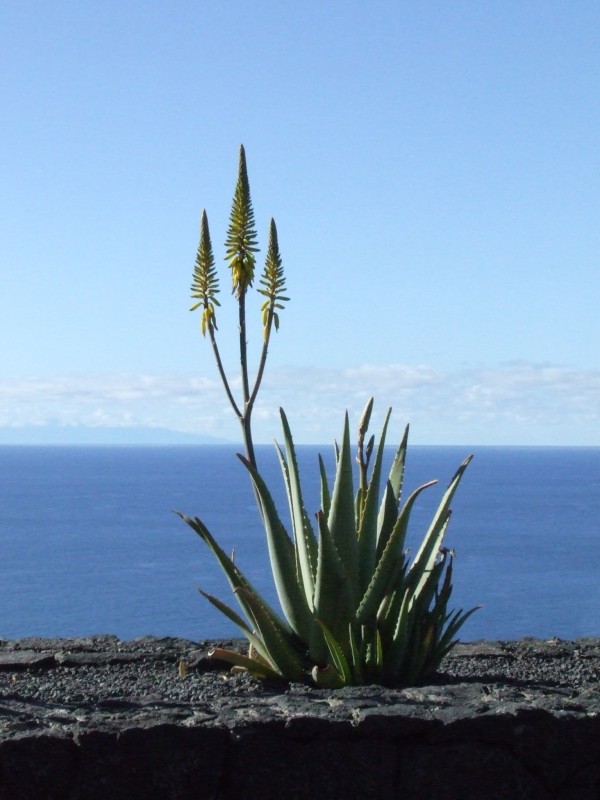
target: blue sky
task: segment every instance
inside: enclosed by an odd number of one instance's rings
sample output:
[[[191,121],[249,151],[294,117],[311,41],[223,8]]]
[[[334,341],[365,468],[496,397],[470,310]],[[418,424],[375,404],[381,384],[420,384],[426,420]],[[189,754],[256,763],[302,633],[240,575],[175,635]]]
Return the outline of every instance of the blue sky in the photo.
[[[600,444],[600,269],[600,6],[587,2],[352,2],[86,2],[7,0],[0,11],[2,206],[0,216],[0,341],[0,428],[41,426],[163,428],[237,439],[238,431],[188,299],[201,210],[206,207],[217,259],[222,256],[240,144],[244,142],[262,255],[270,216],[276,219],[291,301],[283,313],[255,414],[255,437],[262,442],[279,435],[277,408],[285,406],[298,442],[329,442],[338,435],[345,407],[356,418],[369,394],[375,395],[379,412],[392,405],[397,433],[410,420],[413,442],[436,444]],[[237,369],[236,336],[226,263],[222,262],[221,346],[233,379]],[[250,299],[250,347],[260,342],[259,297]]]

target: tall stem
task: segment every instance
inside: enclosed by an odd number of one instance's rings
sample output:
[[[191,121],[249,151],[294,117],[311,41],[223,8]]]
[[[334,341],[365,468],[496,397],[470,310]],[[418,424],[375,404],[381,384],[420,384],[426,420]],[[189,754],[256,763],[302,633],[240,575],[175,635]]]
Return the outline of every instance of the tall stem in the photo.
[[[246,326],[245,299],[245,295],[243,292],[239,299],[239,325],[240,347],[240,351],[241,373],[243,389],[244,404],[247,404],[250,396],[248,376],[247,351]]]
[[[252,409],[250,407],[240,419],[243,435],[246,453],[248,460],[255,469],[257,469],[257,465],[256,461],[251,428],[251,413]]]
[[[243,390],[244,410],[240,417],[246,453],[248,459],[254,468],[257,467],[251,429],[251,418],[254,396],[251,401],[250,393],[248,371],[246,328],[245,292],[239,298],[239,332],[240,340],[239,344],[241,373]]]
[[[254,453],[251,430],[251,416],[256,398],[261,384],[265,368],[268,353],[268,349],[273,322],[274,309],[272,305],[270,306],[266,326],[266,330],[257,373],[254,385],[251,393],[246,403],[245,408],[244,418],[242,422],[242,426],[244,433],[244,439],[249,460],[256,466],[254,458]]]

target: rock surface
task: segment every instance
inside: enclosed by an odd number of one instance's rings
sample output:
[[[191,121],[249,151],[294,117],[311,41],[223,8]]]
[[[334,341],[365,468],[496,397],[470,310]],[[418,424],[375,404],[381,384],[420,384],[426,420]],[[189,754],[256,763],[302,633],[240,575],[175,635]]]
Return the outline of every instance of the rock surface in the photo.
[[[330,690],[259,682],[207,659],[213,643],[146,637],[124,643],[111,635],[67,640],[38,638],[0,642],[0,798],[83,798],[118,797],[179,798],[309,797],[448,798],[571,798],[600,800],[600,639],[458,644],[429,685],[409,688],[358,687]],[[244,649],[241,639],[226,644]]]

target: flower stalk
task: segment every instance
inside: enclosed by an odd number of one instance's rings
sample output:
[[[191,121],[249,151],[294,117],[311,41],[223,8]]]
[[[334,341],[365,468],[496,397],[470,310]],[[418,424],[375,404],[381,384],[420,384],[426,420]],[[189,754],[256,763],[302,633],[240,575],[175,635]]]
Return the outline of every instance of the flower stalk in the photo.
[[[263,338],[256,373],[252,383],[250,377],[248,350],[246,300],[248,291],[253,285],[258,248],[254,214],[247,171],[245,151],[242,144],[239,151],[238,174],[230,216],[225,255],[231,274],[232,293],[238,304],[239,354],[242,391],[242,399],[236,400],[226,373],[217,339],[216,306],[220,305],[216,296],[219,292],[219,280],[215,267],[207,214],[202,210],[199,242],[191,290],[192,297],[195,301],[190,310],[201,309],[200,327],[204,337],[208,334],[219,374],[229,402],[240,424],[247,458],[253,467],[257,467],[252,431],[252,414],[265,371],[272,329],[279,330],[279,312],[289,299],[285,294],[285,279],[274,219],[270,221],[267,254],[258,292],[266,298],[261,307]]]

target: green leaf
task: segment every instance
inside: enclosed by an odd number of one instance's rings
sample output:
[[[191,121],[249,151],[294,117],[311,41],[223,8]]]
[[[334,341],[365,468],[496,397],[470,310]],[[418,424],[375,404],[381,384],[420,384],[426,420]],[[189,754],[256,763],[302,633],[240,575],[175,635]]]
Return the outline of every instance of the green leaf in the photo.
[[[325,466],[321,455],[318,456],[320,474],[321,496],[321,509],[326,519],[328,518],[330,509],[331,499]]]
[[[216,608],[242,630],[243,633],[249,638],[253,635],[252,631],[244,620],[229,606],[217,598],[198,587],[198,592],[204,597]]]
[[[380,559],[396,519],[401,500],[407,450],[409,426],[407,425],[391,466],[386,487],[380,509],[377,523],[378,527],[377,550],[376,559]]]
[[[302,638],[306,639],[310,637],[314,623],[311,609],[302,588],[297,581],[295,552],[293,544],[281,521],[270,493],[260,474],[244,456],[237,454],[240,459],[249,472],[261,502],[272,572],[282,609],[293,630]]]
[[[358,546],[360,593],[362,595],[371,581],[376,561],[377,539],[377,524],[382,464],[386,434],[391,412],[391,407],[386,415],[370,480],[368,486],[358,530]]]
[[[399,516],[370,582],[359,605],[356,616],[357,621],[363,624],[369,623],[377,612],[385,596],[388,592],[401,560],[401,553],[412,509],[417,498],[424,490],[436,483],[436,481],[432,481],[417,488],[408,499]]]
[[[312,604],[315,582],[317,549],[314,534],[310,526],[303,500],[295,450],[289,425],[284,411],[280,408],[287,458],[287,468],[283,474],[287,478],[288,494],[296,547],[304,592],[308,602]]]
[[[416,597],[427,578],[427,574],[431,569],[439,551],[448,519],[448,513],[450,504],[467,467],[473,456],[469,456],[461,464],[452,479],[441,501],[419,550],[409,570],[407,579],[414,588],[414,593]]]
[[[321,620],[316,620],[322,628],[324,636],[334,667],[340,678],[342,685],[353,684],[353,676],[352,671],[340,644],[326,626]]]
[[[388,479],[384,493],[377,521],[377,535],[376,562],[378,563],[384,551],[390,536],[394,528],[398,515],[398,504],[395,498],[393,488],[391,483]]]
[[[349,584],[349,580],[322,511],[317,514],[319,526],[319,538],[318,561],[314,606],[316,615],[332,634],[346,644],[348,640],[348,627],[353,617],[352,595]]]
[[[283,632],[276,616],[260,596],[240,587],[236,590],[236,594],[242,597],[249,608],[265,652],[261,653],[288,681],[306,682],[307,678],[305,667],[297,651],[292,644],[290,637]]]
[[[351,664],[351,667],[355,685],[363,685],[365,681],[361,656],[361,651],[360,644],[357,640],[357,632],[354,624],[349,624],[349,637]]]
[[[458,631],[475,611],[479,610],[482,606],[478,605],[465,612],[461,609],[457,610],[452,617],[445,630],[439,642],[438,646],[441,650],[439,661],[459,642],[453,639]]]
[[[216,542],[206,527],[198,517],[192,519],[181,513],[177,512],[180,517],[203,539],[215,556],[234,592],[239,589],[243,589],[247,593],[235,595],[243,611],[249,621],[253,621],[253,613],[246,600],[247,595],[253,596],[260,600],[260,595],[244,575]],[[293,636],[293,631],[287,622],[281,621],[276,612],[267,605],[265,601],[261,600],[278,627],[282,636]]]
[[[247,624],[227,605],[214,596],[207,593],[200,589],[197,590],[216,608],[239,627],[247,638],[251,646],[255,648],[260,653],[265,654],[267,651],[263,643],[255,632],[249,628]]]
[[[343,436],[342,445],[337,462],[337,467],[327,523],[349,581],[349,586],[353,596],[353,602],[356,603],[359,586],[358,582],[359,578],[358,549],[354,500],[354,493],[350,447],[348,415],[346,413]]]
[[[399,504],[401,500],[408,443],[409,425],[406,425],[403,436],[391,466],[388,479],[392,486],[397,504]]]
[[[409,605],[410,597],[407,593],[403,592],[401,596],[401,603],[392,638],[387,644],[387,655],[383,673],[386,681],[403,680],[403,667],[410,643],[411,619],[409,612]]]

